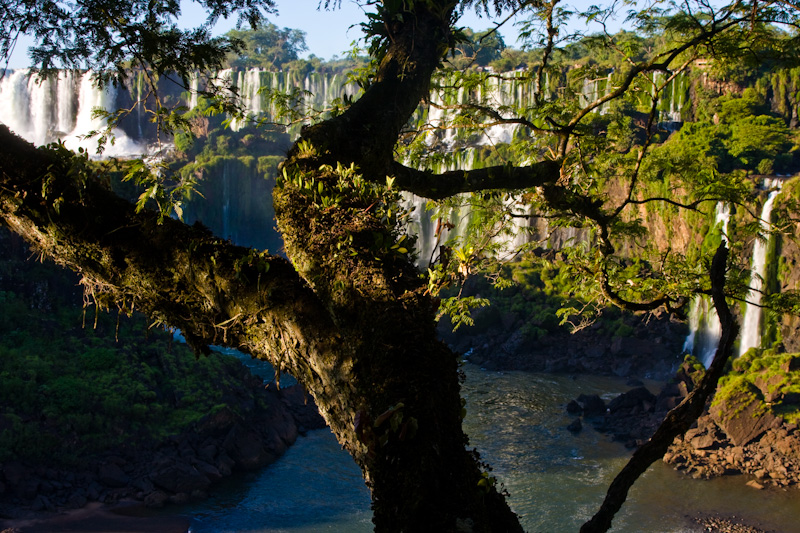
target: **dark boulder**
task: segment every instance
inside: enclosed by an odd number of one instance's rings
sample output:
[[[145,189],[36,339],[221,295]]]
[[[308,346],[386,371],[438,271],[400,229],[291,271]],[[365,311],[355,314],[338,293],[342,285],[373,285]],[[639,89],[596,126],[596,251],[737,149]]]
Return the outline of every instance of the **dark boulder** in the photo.
[[[612,413],[623,410],[641,412],[649,411],[656,405],[656,396],[644,387],[637,387],[618,396],[611,401],[608,405],[608,411]]]
[[[132,479],[117,465],[113,463],[104,463],[99,466],[97,479],[104,485],[111,488],[120,488],[128,486]]]
[[[583,406],[583,412],[585,417],[593,417],[604,416],[606,413],[606,406],[604,401],[597,394],[589,395],[582,394],[577,398],[577,402]]]
[[[572,400],[567,404],[566,409],[567,413],[571,415],[581,415],[583,412],[583,408],[576,400]]]
[[[211,484],[209,478],[193,466],[180,459],[172,457],[162,457],[153,467],[149,476],[155,485],[172,493],[189,493],[195,490],[206,490]]]
[[[572,433],[575,434],[579,433],[582,429],[582,425],[581,420],[580,418],[576,418],[573,422],[568,425],[566,429]]]
[[[277,458],[265,448],[263,440],[258,434],[237,423],[231,428],[222,445],[222,447],[228,454],[235,463],[236,467],[245,470],[253,470],[265,465]]]

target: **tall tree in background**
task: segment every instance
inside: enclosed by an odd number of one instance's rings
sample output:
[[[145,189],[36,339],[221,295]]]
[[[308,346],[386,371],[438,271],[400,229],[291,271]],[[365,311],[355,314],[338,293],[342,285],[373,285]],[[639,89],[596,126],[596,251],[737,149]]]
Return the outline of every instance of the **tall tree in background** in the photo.
[[[236,68],[265,68],[269,70],[278,70],[284,64],[299,59],[299,54],[308,49],[305,43],[305,33],[299,30],[287,28],[280,29],[273,24],[266,24],[254,30],[231,30],[226,35],[233,40],[241,41],[242,45],[241,53],[231,54],[230,66]]]
[[[557,1],[364,1],[369,11],[364,24],[374,68],[364,80],[365,92],[337,116],[305,128],[283,164],[274,195],[276,217],[289,260],[234,245],[206,231],[134,206],[112,194],[83,158],[58,149],[33,147],[0,128],[0,212],[6,225],[24,237],[44,255],[81,273],[86,293],[98,306],[141,310],[163,324],[181,329],[190,345],[201,353],[211,344],[235,347],[292,374],[314,397],[330,427],[360,467],[371,491],[377,531],[520,531],[519,523],[463,434],[457,357],[435,337],[439,281],[479,260],[478,251],[465,248],[451,261],[422,276],[415,266],[398,201],[400,190],[437,200],[474,192],[476,199],[502,206],[511,198],[523,198],[544,215],[558,215],[592,227],[598,239],[591,277],[604,300],[636,311],[678,305],[686,293],[710,283],[706,276],[693,287],[653,273],[635,299],[615,276],[615,236],[634,231],[625,214],[643,201],[636,193],[649,142],[642,143],[623,164],[605,167],[605,174],[622,173],[628,188],[620,198],[610,199],[597,184],[599,165],[586,156],[615,142],[598,136],[592,122],[601,107],[645,86],[652,96],[652,109],[643,135],[650,140],[658,96],[664,85],[646,74],[658,71],[670,77],[706,52],[733,55],[757,41],[777,56],[795,48],[797,11],[790,3],[763,1],[710,8],[704,1],[677,6],[655,2],[633,14],[631,22],[643,31],[664,30],[662,46],[645,56],[630,43],[605,34],[596,40],[618,57],[621,74],[616,86],[589,102],[567,84],[554,91],[547,86],[548,73],[557,73],[567,11]],[[478,10],[517,10],[530,18],[522,31],[541,52],[528,74],[536,88],[531,108],[500,111],[484,100],[459,104],[458,110],[477,130],[492,124],[515,124],[535,134],[528,139],[526,164],[439,173],[403,164],[397,156],[400,141],[409,139],[409,118],[432,90],[432,82],[444,59],[464,38],[456,29],[460,10],[477,6]],[[178,2],[92,0],[81,4],[3,1],[1,52],[8,54],[19,31],[35,34],[40,43],[32,57],[43,67],[85,65],[111,69],[103,77],[124,76],[127,67],[143,68],[155,78],[174,72],[185,81],[195,69],[218,68],[238,42],[212,38],[204,28],[190,32],[177,29]],[[272,7],[269,0],[202,0],[211,20],[240,11],[254,24]],[[737,190],[706,183],[694,202],[734,195]],[[154,194],[168,185],[156,178],[149,185]],[[180,126],[180,119],[165,112],[157,116]],[[600,20],[609,14],[594,9],[585,16]],[[666,441],[690,419],[686,413]],[[603,530],[609,518],[587,530]],[[765,30],[782,23],[784,32]],[[500,224],[510,219],[500,211]]]

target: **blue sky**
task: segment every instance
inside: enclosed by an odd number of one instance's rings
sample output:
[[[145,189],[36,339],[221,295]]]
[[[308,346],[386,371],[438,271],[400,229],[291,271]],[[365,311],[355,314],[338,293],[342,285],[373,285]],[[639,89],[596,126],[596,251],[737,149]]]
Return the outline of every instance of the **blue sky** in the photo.
[[[335,55],[340,55],[351,48],[351,43],[362,36],[357,24],[365,19],[362,9],[353,0],[343,0],[341,9],[331,11],[317,10],[318,0],[277,0],[278,16],[270,16],[270,21],[278,26],[301,29],[306,32],[306,42],[309,48],[305,55],[313,54],[324,59],[330,59]],[[27,49],[31,44],[30,39],[20,39],[9,64],[9,69],[29,67]],[[460,25],[470,27],[476,30],[483,30],[492,26],[492,20],[485,18],[478,18],[473,12],[469,12],[460,20]],[[185,5],[181,22],[187,25],[198,25],[202,20],[202,13],[197,6]],[[509,23],[507,28],[501,31],[507,45],[515,46],[514,29]],[[219,22],[214,32],[223,33],[235,26],[235,19]],[[583,7],[591,3],[589,0],[576,0],[571,3]]]

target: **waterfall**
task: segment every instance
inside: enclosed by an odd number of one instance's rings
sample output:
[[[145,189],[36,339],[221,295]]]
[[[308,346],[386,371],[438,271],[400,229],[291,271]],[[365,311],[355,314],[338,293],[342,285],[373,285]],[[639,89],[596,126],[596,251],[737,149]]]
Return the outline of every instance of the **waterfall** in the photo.
[[[765,188],[773,188],[764,204],[760,217],[760,228],[766,234],[766,238],[756,238],[752,255],[750,289],[746,297],[747,302],[743,321],[739,352],[739,356],[743,354],[749,349],[761,347],[761,319],[762,311],[759,306],[762,298],[762,289],[764,285],[764,277],[766,270],[766,257],[769,240],[769,233],[771,226],[771,213],[774,201],[780,190],[781,183],[779,181],[765,180]]]
[[[200,88],[200,75],[196,72],[192,72],[189,76],[190,85],[189,90],[189,94],[188,109],[191,110],[197,107]]]
[[[84,137],[91,131],[105,130],[106,121],[92,116],[95,108],[111,111],[116,109],[116,88],[110,86],[100,89],[93,84],[93,72],[60,71],[57,76],[40,79],[27,68],[14,71],[0,79],[0,120],[21,137],[36,145],[48,144],[61,139],[72,151],[82,147],[92,154],[96,151],[97,139]],[[113,132],[115,139],[114,145],[108,143],[104,155],[121,157],[141,155],[145,151],[143,147],[129,138],[122,130],[115,128]]]
[[[699,295],[694,298],[689,315],[690,332],[684,343],[683,352],[694,354],[708,369],[713,359],[721,334],[721,325],[717,314],[709,296]],[[715,224],[712,231],[719,231],[722,241],[728,242],[728,225],[730,217],[730,205],[718,201],[715,212]]]
[[[135,96],[137,120],[137,131],[139,140],[144,140],[144,135],[142,125],[145,119],[144,114],[144,106],[141,104],[145,95],[145,81],[143,72],[138,72],[136,76],[135,87],[136,94]]]

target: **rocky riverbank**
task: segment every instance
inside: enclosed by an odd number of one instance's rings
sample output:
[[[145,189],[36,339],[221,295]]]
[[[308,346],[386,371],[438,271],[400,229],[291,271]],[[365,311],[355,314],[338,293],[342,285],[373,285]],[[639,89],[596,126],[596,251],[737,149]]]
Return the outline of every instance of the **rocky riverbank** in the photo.
[[[278,391],[274,386],[265,389],[261,379],[251,376],[246,379],[254,397],[243,402],[254,407],[236,412],[227,406],[204,417],[182,433],[163,440],[106,452],[96,456],[84,457],[80,468],[46,467],[11,460],[0,465],[0,518],[15,519],[37,518],[69,509],[79,509],[93,502],[113,504],[123,500],[134,500],[150,507],[159,507],[169,503],[182,503],[192,499],[205,498],[213,484],[237,471],[253,470],[275,461],[296,439],[299,433],[326,426],[311,401],[298,385]]]
[[[503,312],[490,307],[474,311],[476,328],[451,333],[452,327],[444,320],[440,327],[440,335],[456,351],[464,354],[473,363],[491,370],[518,370],[534,372],[575,373],[656,379],[668,379],[680,363],[680,353],[688,331],[686,324],[677,318],[666,313],[648,317],[631,316],[624,319],[623,326],[610,331],[601,321],[573,334],[565,327],[554,328],[545,336],[534,338],[527,334],[522,318],[511,312]],[[493,323],[493,327],[481,327],[484,321]]]
[[[788,422],[778,413],[794,412],[799,406],[795,395],[776,396],[776,380],[764,379],[757,376],[752,380],[764,388],[745,388],[746,393],[736,388],[731,394],[724,386],[717,394],[721,396],[685,435],[678,437],[664,457],[664,461],[682,472],[695,478],[708,478],[726,475],[744,475],[748,486],[759,489],[771,486],[784,488],[800,486],[800,430],[797,424]],[[583,420],[590,422],[597,430],[607,433],[631,448],[639,446],[651,436],[669,410],[680,402],[692,389],[701,371],[689,363],[684,363],[674,379],[656,395],[643,387],[637,387],[617,397],[607,404],[598,396],[582,396],[567,405],[568,412],[579,417],[569,426],[572,431],[579,431]],[[781,375],[781,382],[792,379],[793,373],[800,369],[800,359],[787,355],[783,357],[785,370]]]

